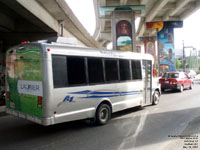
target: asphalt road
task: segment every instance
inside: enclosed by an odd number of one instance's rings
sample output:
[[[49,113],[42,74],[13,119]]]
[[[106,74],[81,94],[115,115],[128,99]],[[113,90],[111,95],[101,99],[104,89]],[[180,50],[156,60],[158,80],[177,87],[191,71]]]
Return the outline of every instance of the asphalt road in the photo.
[[[0,150],[43,150],[119,150],[179,150],[189,150],[191,145],[192,150],[200,150],[200,83],[197,83],[192,90],[184,90],[182,93],[170,91],[163,93],[159,104],[155,106],[148,106],[143,109],[135,108],[113,114],[112,119],[106,126],[93,126],[85,121],[78,121],[66,123],[45,127],[32,123],[31,122],[8,115],[0,117]]]

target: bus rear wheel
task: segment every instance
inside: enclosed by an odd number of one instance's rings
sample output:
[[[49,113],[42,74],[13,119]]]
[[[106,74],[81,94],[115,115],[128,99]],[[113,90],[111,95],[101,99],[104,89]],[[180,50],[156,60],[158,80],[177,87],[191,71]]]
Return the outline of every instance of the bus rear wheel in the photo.
[[[104,125],[110,120],[111,116],[111,109],[109,105],[105,104],[101,104],[98,108],[96,112],[96,121],[97,125]]]

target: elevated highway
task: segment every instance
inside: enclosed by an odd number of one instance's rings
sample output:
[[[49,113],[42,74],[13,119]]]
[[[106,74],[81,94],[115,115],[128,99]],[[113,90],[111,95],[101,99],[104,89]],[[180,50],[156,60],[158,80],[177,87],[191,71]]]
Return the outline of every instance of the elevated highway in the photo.
[[[5,65],[5,50],[14,45],[18,44],[23,41],[33,41],[50,37],[55,36],[75,37],[78,41],[78,44],[96,48],[106,47],[107,44],[112,41],[111,29],[112,27],[111,23],[111,19],[105,18],[100,17],[99,11],[100,7],[119,6],[128,6],[132,5],[141,6],[145,6],[145,10],[143,16],[136,15],[136,19],[140,17],[140,21],[138,29],[136,32],[136,42],[139,37],[149,37],[156,36],[156,30],[152,30],[146,29],[146,22],[167,21],[181,21],[194,12],[200,8],[200,0],[93,0],[95,8],[97,27],[94,35],[92,38],[90,35],[75,16],[64,0],[0,0],[0,68],[0,72],[3,72]]]
[[[136,33],[136,37],[156,36],[156,31],[154,30],[147,30],[145,26],[146,22],[169,21],[182,21],[187,17],[193,13],[200,8],[200,1],[198,0],[93,0],[94,2],[96,17],[97,26],[96,31],[94,37],[102,46],[106,46],[108,43],[112,41],[111,34],[111,19],[105,18],[101,18],[99,14],[99,11],[100,7],[118,6],[143,5],[145,6],[145,14],[144,16],[140,16],[140,21],[138,29]]]
[[[93,47],[100,48],[99,44],[93,39],[75,16],[64,0],[30,0],[32,1],[26,0],[0,0],[0,20],[1,18],[0,27],[0,41],[3,49],[9,48],[8,47],[13,45],[18,44],[22,41],[32,41],[54,36],[58,36],[73,37],[77,38],[78,44]]]

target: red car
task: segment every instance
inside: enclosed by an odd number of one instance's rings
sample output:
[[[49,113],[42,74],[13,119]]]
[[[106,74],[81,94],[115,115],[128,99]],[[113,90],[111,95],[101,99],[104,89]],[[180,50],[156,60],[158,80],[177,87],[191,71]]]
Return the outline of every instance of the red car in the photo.
[[[181,92],[185,89],[187,88],[192,89],[193,87],[193,82],[189,77],[188,75],[183,72],[166,72],[168,73],[164,73],[164,75],[159,80],[159,81],[161,85],[161,91],[164,92],[166,88],[167,89],[171,89],[178,90]]]

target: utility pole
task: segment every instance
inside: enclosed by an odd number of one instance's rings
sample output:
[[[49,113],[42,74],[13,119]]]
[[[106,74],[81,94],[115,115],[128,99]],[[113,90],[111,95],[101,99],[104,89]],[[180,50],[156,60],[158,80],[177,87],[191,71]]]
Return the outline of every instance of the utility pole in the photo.
[[[183,42],[183,72],[187,71],[186,70],[186,62],[185,55],[185,51],[184,40]]]
[[[184,40],[183,43],[183,72],[187,71],[186,70],[186,59],[185,52],[185,48],[190,48],[194,49],[194,47],[192,46],[184,46]]]
[[[192,49],[194,50],[195,62],[195,68],[196,70],[195,71],[199,70],[198,69],[198,59],[197,48]]]

